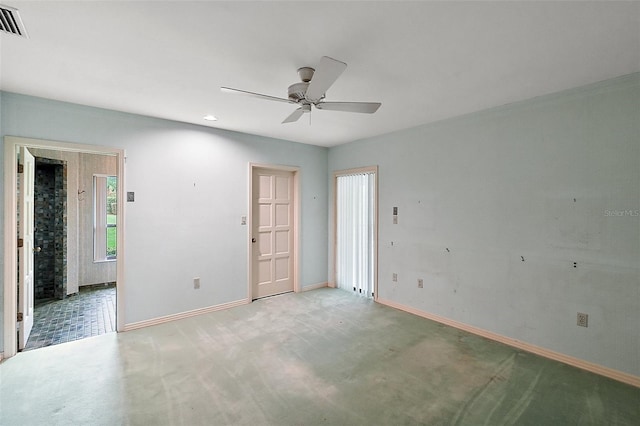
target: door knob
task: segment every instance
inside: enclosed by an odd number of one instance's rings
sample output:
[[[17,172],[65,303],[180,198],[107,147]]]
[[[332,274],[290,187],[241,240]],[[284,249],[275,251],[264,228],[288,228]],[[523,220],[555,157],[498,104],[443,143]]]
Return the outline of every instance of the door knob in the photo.
[[[41,252],[42,248],[41,250],[41,247],[37,246],[38,247],[34,247],[33,250],[34,253],[38,253]]]
[[[256,243],[256,238],[252,238],[251,242],[254,243]]]

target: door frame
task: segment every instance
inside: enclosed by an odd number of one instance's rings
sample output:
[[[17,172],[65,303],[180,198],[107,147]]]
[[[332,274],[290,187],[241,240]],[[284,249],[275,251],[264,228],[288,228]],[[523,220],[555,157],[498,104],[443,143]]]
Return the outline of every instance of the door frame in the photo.
[[[301,291],[299,276],[300,269],[299,265],[300,231],[299,233],[300,215],[300,167],[292,166],[276,165],[250,162],[248,165],[248,197],[247,242],[247,255],[248,263],[247,268],[248,272],[247,295],[248,301],[252,302],[253,262],[252,234],[253,228],[253,179],[255,169],[262,169],[291,172],[293,176],[293,198],[292,202],[293,206],[293,248],[292,252],[293,260],[293,287],[295,294]]]
[[[117,191],[118,199],[117,207],[119,222],[117,229],[118,253],[116,280],[116,290],[117,294],[116,303],[116,330],[124,330],[125,320],[124,316],[125,254],[125,203],[120,200],[125,200],[124,194],[125,182],[125,153],[124,149],[110,147],[26,138],[10,136],[4,136],[4,295],[4,311],[3,326],[4,342],[2,357],[7,358],[17,355],[17,348],[18,344],[16,332],[17,320],[17,252],[16,248],[17,236],[17,165],[16,158],[18,147],[36,148],[61,151],[116,156],[117,167],[118,185]]]
[[[332,271],[332,280],[329,284],[329,287],[337,287],[336,281],[337,265],[337,177],[363,173],[373,173],[375,177],[374,181],[375,189],[374,187],[375,200],[374,213],[375,217],[374,230],[374,239],[375,243],[374,258],[374,301],[377,301],[379,296],[378,291],[378,276],[379,228],[379,167],[377,165],[341,170],[333,172],[333,180],[332,184],[333,188],[333,248]]]

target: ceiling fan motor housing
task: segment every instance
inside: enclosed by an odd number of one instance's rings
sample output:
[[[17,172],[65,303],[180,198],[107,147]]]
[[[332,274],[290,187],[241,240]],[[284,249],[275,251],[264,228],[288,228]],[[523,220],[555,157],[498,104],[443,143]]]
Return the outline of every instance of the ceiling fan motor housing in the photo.
[[[288,98],[292,101],[300,103],[306,99],[306,93],[310,82],[315,72],[315,69],[310,67],[300,67],[297,72],[302,82],[292,84],[288,89]]]
[[[288,91],[288,98],[292,101],[299,102],[305,99],[306,94],[309,83],[307,82],[298,82],[300,83],[295,83],[289,86]]]

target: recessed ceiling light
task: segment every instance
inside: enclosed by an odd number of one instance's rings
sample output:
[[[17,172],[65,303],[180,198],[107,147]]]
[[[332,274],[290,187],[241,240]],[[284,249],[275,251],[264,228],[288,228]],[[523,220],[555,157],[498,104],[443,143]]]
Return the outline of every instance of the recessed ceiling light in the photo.
[[[203,116],[204,120],[209,121],[217,121],[217,118],[214,116],[210,114]]]

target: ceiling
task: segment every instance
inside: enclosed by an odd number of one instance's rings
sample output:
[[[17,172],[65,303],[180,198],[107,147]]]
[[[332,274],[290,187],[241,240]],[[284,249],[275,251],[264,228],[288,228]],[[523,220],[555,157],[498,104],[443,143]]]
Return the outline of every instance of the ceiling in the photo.
[[[640,71],[640,2],[373,2],[351,1],[332,2],[108,1],[27,1],[1,0],[5,5],[18,8],[30,38],[0,34],[0,86],[1,90],[323,146],[332,146],[513,102]],[[347,69],[326,94],[326,101],[361,101],[382,102],[382,106],[374,115],[316,110],[293,124],[280,124],[297,106],[220,92],[220,85],[286,98],[288,85],[299,81],[296,70],[303,66],[315,66],[324,54],[348,63]],[[214,114],[219,120],[210,123],[203,120],[205,114]]]

